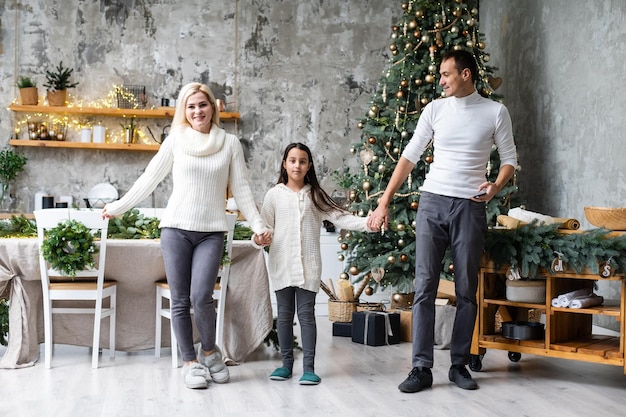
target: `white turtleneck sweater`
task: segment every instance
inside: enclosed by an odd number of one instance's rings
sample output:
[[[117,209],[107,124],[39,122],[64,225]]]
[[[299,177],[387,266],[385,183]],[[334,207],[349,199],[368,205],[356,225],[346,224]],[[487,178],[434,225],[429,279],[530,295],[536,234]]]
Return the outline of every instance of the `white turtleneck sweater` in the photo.
[[[166,208],[160,222],[160,227],[169,227],[201,232],[228,231],[225,213],[227,186],[229,184],[238,207],[246,218],[255,233],[262,233],[266,230],[260,217],[250,189],[247,170],[241,145],[237,137],[228,133],[214,124],[208,134],[199,132],[188,126],[181,126],[173,129],[145,170],[126,194],[119,200],[106,205],[107,214],[116,215],[122,214],[149,196],[159,183],[171,172],[173,179],[173,189]]]
[[[421,114],[415,132],[401,155],[413,163],[417,162],[432,139],[434,147],[433,161],[420,190],[436,194],[461,198],[469,198],[477,193],[479,185],[486,181],[486,167],[493,144],[497,146],[501,166],[508,165],[517,166],[517,158],[509,112],[503,104],[480,96],[475,89],[471,95],[462,98],[450,97],[433,101],[426,106]]]
[[[261,212],[262,217],[269,230],[273,232],[273,238],[269,249],[268,264],[269,274],[274,292],[290,286],[298,287],[314,292],[318,292],[320,284],[322,265],[320,246],[320,231],[323,220],[328,220],[342,229],[349,230],[367,231],[366,223],[367,218],[356,216],[344,211],[334,210],[323,212],[314,205],[310,196],[311,186],[307,184],[298,192],[293,191],[283,184],[278,184],[266,193]]]

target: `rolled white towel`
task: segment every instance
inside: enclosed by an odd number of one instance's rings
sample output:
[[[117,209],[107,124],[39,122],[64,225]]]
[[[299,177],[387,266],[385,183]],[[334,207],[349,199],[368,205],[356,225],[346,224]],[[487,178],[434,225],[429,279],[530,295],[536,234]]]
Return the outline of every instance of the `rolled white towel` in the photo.
[[[527,223],[531,223],[535,220],[537,220],[541,223],[548,225],[555,223],[553,217],[546,215],[525,210],[519,207],[513,208],[508,211],[507,215],[516,219]]]
[[[603,302],[603,297],[595,294],[590,295],[585,297],[579,297],[574,299],[570,301],[569,307],[575,309],[585,308],[590,307],[601,305]]]
[[[589,296],[592,292],[588,289],[581,289],[573,291],[563,294],[562,294],[557,297],[560,305],[560,307],[569,307],[570,301],[578,297]]]
[[[551,300],[551,305],[554,307],[561,307],[560,303],[558,299],[558,297],[556,297]]]

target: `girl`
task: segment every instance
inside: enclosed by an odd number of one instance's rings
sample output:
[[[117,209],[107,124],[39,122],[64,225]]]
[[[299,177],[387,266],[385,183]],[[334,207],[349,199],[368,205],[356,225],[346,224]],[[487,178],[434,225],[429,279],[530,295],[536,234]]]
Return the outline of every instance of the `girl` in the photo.
[[[320,286],[321,272],[320,237],[320,229],[324,220],[330,221],[343,229],[364,231],[368,230],[366,226],[367,218],[357,217],[341,209],[320,186],[317,179],[310,150],[306,145],[299,143],[291,143],[285,150],[278,182],[265,196],[261,214],[266,226],[273,234],[268,263],[270,279],[276,294],[278,312],[277,330],[282,358],[282,367],[277,368],[269,377],[273,380],[285,380],[291,378],[294,360],[293,351],[293,321],[296,308],[300,324],[303,349],[303,374],[299,381],[300,385],[315,385],[320,383],[321,379],[314,371],[314,363],[316,339],[315,298]],[[261,245],[265,242],[262,237],[255,235],[254,240],[257,245]]]

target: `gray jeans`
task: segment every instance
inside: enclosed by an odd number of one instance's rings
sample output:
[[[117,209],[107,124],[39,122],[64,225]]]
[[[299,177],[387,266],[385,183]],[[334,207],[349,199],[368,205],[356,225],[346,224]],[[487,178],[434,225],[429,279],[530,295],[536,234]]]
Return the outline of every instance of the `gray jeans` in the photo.
[[[293,352],[294,340],[294,330],[293,332],[295,310],[297,305],[298,320],[300,321],[303,355],[303,372],[314,372],[314,365],[317,333],[316,329],[315,308],[315,303],[316,293],[296,287],[288,287],[280,290],[276,291],[277,308],[278,312],[277,323],[277,330],[280,348],[283,364],[282,366],[290,370],[293,370],[294,356]]]
[[[457,305],[450,348],[451,362],[454,366],[468,364],[477,308],[476,302],[479,262],[484,246],[485,234],[487,230],[485,204],[461,198],[454,198],[423,192],[420,198],[416,221],[416,250],[415,295],[412,311],[413,340],[412,347],[412,367],[432,367],[434,352],[435,300],[439,281],[442,262],[446,249],[450,246],[454,270],[455,291],[457,299]]]
[[[171,322],[180,350],[183,361],[190,361],[195,360],[197,356],[194,348],[192,323],[190,309],[193,305],[194,311],[194,320],[200,336],[201,346],[205,352],[215,348],[216,326],[216,313],[213,297],[213,293],[222,256],[224,241],[224,232],[195,232],[172,228],[163,228],[161,232],[161,246],[167,279],[171,294]]]

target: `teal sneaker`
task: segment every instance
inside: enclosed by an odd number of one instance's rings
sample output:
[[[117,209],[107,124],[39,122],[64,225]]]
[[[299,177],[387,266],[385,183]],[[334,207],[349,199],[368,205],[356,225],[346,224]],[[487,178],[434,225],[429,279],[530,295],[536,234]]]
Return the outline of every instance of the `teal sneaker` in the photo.
[[[288,369],[283,367],[280,367],[275,369],[272,373],[269,378],[272,380],[283,381],[288,379],[291,378],[292,374],[291,370]]]
[[[316,385],[320,383],[321,382],[321,378],[319,376],[312,372],[304,372],[304,373],[300,379],[299,382],[300,385]]]

